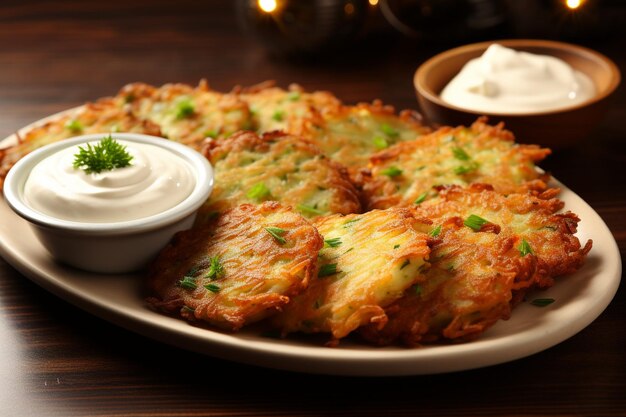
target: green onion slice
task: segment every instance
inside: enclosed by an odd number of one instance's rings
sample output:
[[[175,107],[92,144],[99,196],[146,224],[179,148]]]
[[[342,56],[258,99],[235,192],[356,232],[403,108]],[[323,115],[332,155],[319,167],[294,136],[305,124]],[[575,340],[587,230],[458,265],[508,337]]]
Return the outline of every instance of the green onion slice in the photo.
[[[283,235],[287,231],[283,229],[278,227],[266,227],[265,229],[275,240],[281,244],[285,244],[286,240],[280,235]]]
[[[469,227],[475,231],[479,231],[484,224],[489,223],[488,220],[485,219],[479,216],[472,214],[466,219],[465,218],[464,225],[468,227]]]
[[[338,272],[337,269],[337,264],[335,263],[333,264],[326,264],[321,266],[318,273],[318,277],[325,277],[336,274]]]

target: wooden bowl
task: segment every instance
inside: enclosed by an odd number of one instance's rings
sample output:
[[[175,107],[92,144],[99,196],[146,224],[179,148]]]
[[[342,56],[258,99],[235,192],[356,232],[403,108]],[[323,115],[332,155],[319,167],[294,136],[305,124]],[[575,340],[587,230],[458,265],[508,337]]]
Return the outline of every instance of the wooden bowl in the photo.
[[[554,148],[563,148],[571,146],[588,137],[594,128],[601,120],[607,109],[610,97],[620,83],[620,73],[613,61],[599,53],[584,47],[555,41],[518,39],[483,42],[459,47],[446,51],[431,58],[419,67],[414,76],[414,83],[419,104],[426,119],[431,125],[469,125],[480,116],[487,115],[491,124],[503,121],[507,129],[511,130],[519,142],[534,143]],[[596,88],[595,96],[584,102],[566,109],[519,114],[507,114],[506,111],[486,114],[482,112],[468,110],[450,104],[440,99],[440,93],[447,84],[462,68],[471,59],[479,57],[492,43],[498,43],[506,47],[535,54],[549,55],[562,59],[574,68],[590,77]]]

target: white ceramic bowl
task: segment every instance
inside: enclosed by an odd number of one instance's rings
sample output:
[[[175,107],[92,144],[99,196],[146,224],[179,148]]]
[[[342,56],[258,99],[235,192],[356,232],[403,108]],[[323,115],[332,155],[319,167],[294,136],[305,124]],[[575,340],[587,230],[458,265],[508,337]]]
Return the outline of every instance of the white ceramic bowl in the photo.
[[[203,155],[181,144],[161,138],[146,135],[126,133],[117,133],[112,136],[120,140],[159,146],[186,161],[194,174],[196,182],[191,194],[177,205],[160,213],[135,220],[106,223],[92,223],[63,220],[42,213],[31,208],[24,201],[23,195],[24,185],[33,167],[45,158],[65,148],[91,141],[102,139],[106,134],[84,135],[47,145],[27,155],[15,164],[9,172],[4,183],[4,195],[6,201],[13,211],[29,222],[36,235],[46,249],[59,261],[84,270],[102,273],[125,273],[135,271],[145,267],[168,242],[176,232],[190,228],[195,220],[197,210],[207,199],[212,191],[214,178],[212,167]]]

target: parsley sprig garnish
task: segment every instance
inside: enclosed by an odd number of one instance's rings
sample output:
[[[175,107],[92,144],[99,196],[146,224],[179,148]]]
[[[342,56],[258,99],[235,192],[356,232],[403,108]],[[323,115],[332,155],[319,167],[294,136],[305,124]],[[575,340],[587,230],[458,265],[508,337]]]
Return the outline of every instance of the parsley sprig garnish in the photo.
[[[73,156],[75,157],[73,164],[74,168],[78,169],[82,169],[88,174],[121,168],[131,165],[132,156],[126,151],[126,147],[115,140],[109,135],[93,146],[88,142],[85,147],[79,146],[79,152]]]

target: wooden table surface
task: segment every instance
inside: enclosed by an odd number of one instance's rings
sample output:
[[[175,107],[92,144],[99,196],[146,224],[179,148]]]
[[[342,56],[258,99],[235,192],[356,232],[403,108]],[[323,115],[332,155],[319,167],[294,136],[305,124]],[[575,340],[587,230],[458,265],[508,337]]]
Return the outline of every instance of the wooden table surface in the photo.
[[[626,415],[626,294],[622,288],[606,311],[586,329],[563,343],[527,358],[482,369],[440,375],[390,378],[327,377],[276,371],[232,363],[180,350],[131,333],[95,317],[44,291],[0,258],[0,416],[122,416],[391,415],[521,416],[526,415]],[[127,82],[142,81],[158,85],[173,81],[195,83],[206,77],[214,88],[226,91],[236,84],[250,85],[272,78],[284,87],[296,81],[309,90],[328,89],[348,103],[379,98],[399,109],[416,107],[412,84],[413,71],[426,57],[447,48],[394,37],[353,48],[333,57],[323,57],[310,61],[293,61],[271,57],[253,40],[240,34],[230,1],[125,1],[90,2],[78,1],[3,1],[0,5],[0,138],[44,116],[114,93]],[[573,149],[557,152],[542,165],[589,203],[607,223],[619,245],[622,258],[626,250],[626,94],[621,87],[605,120],[593,133],[593,138]],[[626,74],[626,59],[621,38],[588,44],[612,57]]]

